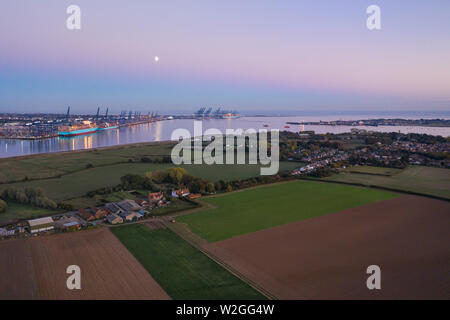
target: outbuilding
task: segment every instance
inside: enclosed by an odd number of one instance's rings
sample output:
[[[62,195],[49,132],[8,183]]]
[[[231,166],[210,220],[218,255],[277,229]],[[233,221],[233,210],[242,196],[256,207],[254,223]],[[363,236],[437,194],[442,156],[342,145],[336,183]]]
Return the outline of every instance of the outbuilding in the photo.
[[[29,229],[31,233],[35,233],[53,230],[54,228],[54,222],[52,218],[50,217],[46,217],[44,218],[34,219],[32,220],[28,220]]]

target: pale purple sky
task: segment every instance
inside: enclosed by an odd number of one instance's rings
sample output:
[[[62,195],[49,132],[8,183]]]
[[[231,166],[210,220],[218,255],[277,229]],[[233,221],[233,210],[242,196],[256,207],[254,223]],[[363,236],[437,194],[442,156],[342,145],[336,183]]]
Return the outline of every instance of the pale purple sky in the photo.
[[[450,111],[450,1],[320,0],[311,1],[259,0],[188,0],[2,0],[0,6],[0,112],[21,111],[64,112],[69,104],[75,112],[95,112],[97,106],[108,107],[117,113],[124,109],[143,110],[158,110],[162,113],[189,113],[202,106],[224,106],[246,113],[281,113],[300,114],[304,111],[332,112],[337,110],[360,111]],[[381,7],[382,30],[370,32],[366,27],[366,9],[372,3]],[[82,30],[73,31],[66,30],[66,7],[71,4],[80,5]],[[155,55],[161,59],[154,62]]]

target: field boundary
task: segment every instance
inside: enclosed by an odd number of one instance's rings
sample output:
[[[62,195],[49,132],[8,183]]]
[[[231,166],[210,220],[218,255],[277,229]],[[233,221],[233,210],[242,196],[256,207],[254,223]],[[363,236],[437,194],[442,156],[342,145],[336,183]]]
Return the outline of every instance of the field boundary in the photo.
[[[164,219],[162,221],[165,226],[197,250],[204,254],[210,259],[241,280],[263,295],[270,300],[277,300],[277,297],[276,297],[253,281],[252,281],[236,270],[215,255],[201,247],[196,240],[191,239],[190,237],[197,237],[202,240],[197,241],[207,241],[194,233],[189,236],[180,230],[172,226],[171,223]]]
[[[363,187],[368,188],[378,189],[386,191],[401,193],[413,195],[417,196],[421,196],[445,201],[450,202],[449,198],[442,197],[434,195],[405,190],[374,185],[365,184],[352,182],[337,181],[318,179],[314,178],[302,177],[298,179],[304,180],[315,181],[327,183],[332,183],[348,185]]]
[[[380,176],[387,177],[391,177],[398,174],[402,173],[405,169],[401,169],[400,171],[392,173],[393,174],[389,174],[377,173],[369,172],[353,171],[354,170],[341,171],[344,173],[361,174],[368,175]]]
[[[118,165],[127,164],[149,164],[144,162],[139,161],[139,162],[120,161],[118,162],[110,163],[106,164],[94,165],[91,167],[87,167],[71,171],[69,171],[52,176],[41,178],[31,178],[18,180],[14,180],[3,182],[0,183],[0,185],[13,184],[26,182],[39,181],[57,179],[59,179],[65,176],[82,172],[98,168],[100,168]],[[150,156],[168,156],[166,155],[160,155],[157,154],[153,155]],[[51,167],[45,167],[48,169],[54,169]],[[172,163],[166,163],[170,165]],[[163,164],[165,163],[160,163]]]

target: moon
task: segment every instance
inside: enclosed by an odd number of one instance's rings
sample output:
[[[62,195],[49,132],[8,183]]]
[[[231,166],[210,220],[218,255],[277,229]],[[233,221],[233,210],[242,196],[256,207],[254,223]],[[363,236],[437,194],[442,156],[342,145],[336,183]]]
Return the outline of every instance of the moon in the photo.
[[[155,62],[158,62],[159,61],[159,57],[157,56],[155,56],[154,59]]]

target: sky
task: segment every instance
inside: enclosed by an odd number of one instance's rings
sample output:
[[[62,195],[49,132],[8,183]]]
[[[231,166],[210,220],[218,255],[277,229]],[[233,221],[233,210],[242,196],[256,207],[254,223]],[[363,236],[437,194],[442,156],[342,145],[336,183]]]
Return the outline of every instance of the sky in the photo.
[[[95,113],[98,106],[119,114],[121,110],[154,111],[164,114],[187,114],[205,106],[235,109],[244,114],[288,114],[348,112],[352,113],[413,112],[450,112],[450,0],[388,0],[309,0],[85,0],[2,0],[0,6],[0,112],[49,112],[64,113],[70,104],[73,113]],[[381,8],[381,30],[368,30],[366,26],[366,8],[374,3]],[[81,8],[81,30],[66,29],[67,7],[73,3]]]

